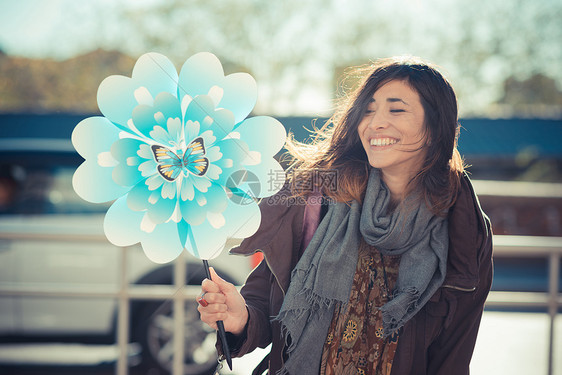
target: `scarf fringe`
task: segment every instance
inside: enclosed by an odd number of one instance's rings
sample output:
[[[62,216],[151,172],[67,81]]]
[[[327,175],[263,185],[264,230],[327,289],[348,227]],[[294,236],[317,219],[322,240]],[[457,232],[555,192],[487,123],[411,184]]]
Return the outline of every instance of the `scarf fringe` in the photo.
[[[297,308],[290,308],[279,313],[279,314],[271,320],[281,322],[281,331],[284,338],[285,336],[285,345],[287,348],[287,354],[290,354],[294,349],[298,342],[299,334],[296,341],[292,339],[297,335],[292,334],[285,323],[287,321],[286,317],[290,316],[294,319],[299,320],[306,319],[307,323],[315,319],[318,320],[320,319],[337,304],[342,302],[337,300],[325,298],[315,294],[313,290],[307,289],[299,292],[296,296],[304,296],[308,305]],[[348,305],[346,303],[342,305]],[[291,342],[289,344],[289,338]]]
[[[307,322],[313,319],[314,315],[319,312],[323,314],[327,309],[331,309],[335,304],[340,303],[343,305],[347,305],[348,300],[340,300],[336,298],[330,298],[321,296],[314,291],[314,289],[307,287],[303,285],[295,295],[296,298],[300,298],[304,296],[307,304],[306,307],[300,307],[303,305],[299,305],[299,308],[288,308],[285,313],[291,311],[296,314],[297,319],[301,319],[306,312],[310,312]],[[307,270],[295,268],[292,273],[292,279],[302,280],[308,274],[314,273],[318,272],[316,267],[312,263]],[[318,315],[317,318],[323,317],[322,315]],[[350,290],[351,285],[349,287]]]
[[[286,323],[289,316],[293,319],[299,320],[306,319],[306,323],[315,320],[320,320],[328,311],[332,311],[332,307],[341,302],[335,299],[331,299],[319,296],[311,289],[303,289],[296,294],[295,297],[304,298],[307,304],[305,307],[293,308],[289,308],[280,312],[271,320],[280,322],[282,336],[285,341],[286,352],[289,357],[296,348],[299,342],[302,332],[291,332]],[[275,375],[289,375],[289,371],[284,364],[281,369]],[[294,270],[300,272],[306,272],[303,270],[298,270]]]
[[[383,336],[386,338],[397,332],[409,319],[408,314],[417,309],[421,293],[416,287],[407,287],[395,292],[391,300],[378,309],[382,312],[383,328]]]
[[[285,341],[284,345],[287,349],[287,353],[291,353],[291,348],[294,349],[295,344],[292,344],[292,340],[290,340],[290,334],[288,331],[288,327],[283,323],[283,319],[281,317],[281,312],[278,316],[273,319],[275,321],[279,321],[281,326],[281,334]],[[277,371],[276,370],[276,375],[289,375],[289,373],[286,367],[286,363],[283,363],[282,367]],[[283,316],[286,316],[287,312],[283,312]],[[288,342],[291,341],[291,344]]]

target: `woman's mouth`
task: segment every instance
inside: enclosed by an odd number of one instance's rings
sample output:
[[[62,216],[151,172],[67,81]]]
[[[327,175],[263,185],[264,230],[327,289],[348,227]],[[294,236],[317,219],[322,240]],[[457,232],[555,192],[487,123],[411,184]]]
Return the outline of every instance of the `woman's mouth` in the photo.
[[[372,138],[370,141],[370,145],[372,146],[376,146],[380,147],[383,146],[387,146],[395,144],[398,142],[398,139],[392,138]]]

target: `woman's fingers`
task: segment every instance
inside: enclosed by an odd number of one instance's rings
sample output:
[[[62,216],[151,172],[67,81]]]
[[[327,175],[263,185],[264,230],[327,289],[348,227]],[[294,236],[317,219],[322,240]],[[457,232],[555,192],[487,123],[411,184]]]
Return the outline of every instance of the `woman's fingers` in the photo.
[[[225,321],[228,317],[227,312],[227,308],[225,304],[210,304],[204,307],[200,304],[200,306],[198,306],[198,310],[200,313],[202,321],[216,329],[216,321],[221,320]]]
[[[203,299],[198,301],[200,306],[199,310],[204,312],[207,313],[219,313],[226,312],[229,310],[228,309],[227,305],[223,302],[224,303],[214,302],[210,302],[206,299],[210,297],[211,296],[205,295]],[[220,295],[219,297],[222,297],[224,300],[224,296]]]
[[[220,320],[224,322],[225,330],[236,334],[241,332],[244,328],[248,319],[248,315],[244,299],[234,285],[226,281],[217,275],[213,268],[210,268],[211,276],[211,280],[205,279],[202,283],[202,294],[196,298],[199,304],[198,309],[201,316],[201,320],[216,330],[216,321]]]

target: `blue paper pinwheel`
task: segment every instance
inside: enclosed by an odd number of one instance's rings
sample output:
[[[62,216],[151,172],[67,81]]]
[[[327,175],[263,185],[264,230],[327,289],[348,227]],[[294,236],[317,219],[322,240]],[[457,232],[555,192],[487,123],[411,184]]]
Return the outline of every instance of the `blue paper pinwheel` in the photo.
[[[73,180],[74,189],[85,200],[96,203],[114,201],[105,217],[104,230],[109,241],[118,246],[128,246],[140,242],[145,253],[154,262],[162,263],[172,261],[185,249],[202,260],[212,259],[221,253],[227,239],[249,237],[260,225],[260,212],[255,199],[273,195],[282,187],[284,179],[282,168],[273,157],[284,145],[286,134],[284,127],[274,118],[265,116],[247,117],[256,103],[257,87],[253,78],[244,72],[225,76],[220,61],[211,53],[198,53],[185,62],[179,74],[169,59],[161,54],[149,53],[139,58],[130,77],[110,76],[99,85],[98,104],[103,116],[90,117],[78,123],[72,135],[72,142],[85,161],[75,172]]]

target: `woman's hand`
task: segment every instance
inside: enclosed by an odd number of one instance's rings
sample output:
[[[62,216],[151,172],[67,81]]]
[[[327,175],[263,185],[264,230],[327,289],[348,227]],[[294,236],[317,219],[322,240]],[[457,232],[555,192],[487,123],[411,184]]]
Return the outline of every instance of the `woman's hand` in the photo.
[[[216,330],[217,328],[216,322],[222,320],[226,331],[237,335],[243,332],[248,320],[248,313],[244,299],[234,285],[224,280],[218,276],[211,266],[210,271],[212,280],[206,279],[202,282],[202,295],[197,298],[199,303],[198,310],[200,312],[201,320],[208,325]]]

